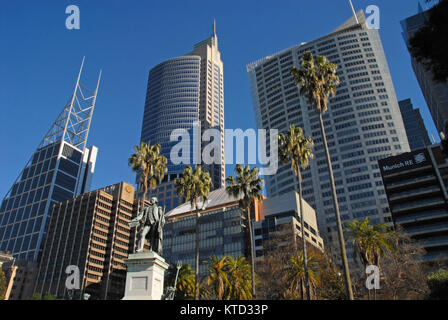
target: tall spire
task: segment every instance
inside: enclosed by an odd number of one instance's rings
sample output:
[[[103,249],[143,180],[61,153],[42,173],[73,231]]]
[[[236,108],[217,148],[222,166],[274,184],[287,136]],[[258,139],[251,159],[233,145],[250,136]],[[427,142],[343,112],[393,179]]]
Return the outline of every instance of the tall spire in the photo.
[[[212,36],[216,37],[216,20],[214,19],[212,31]]]
[[[352,10],[357,24],[359,24],[359,21],[355,10],[353,4],[351,0],[349,0],[350,4]]]

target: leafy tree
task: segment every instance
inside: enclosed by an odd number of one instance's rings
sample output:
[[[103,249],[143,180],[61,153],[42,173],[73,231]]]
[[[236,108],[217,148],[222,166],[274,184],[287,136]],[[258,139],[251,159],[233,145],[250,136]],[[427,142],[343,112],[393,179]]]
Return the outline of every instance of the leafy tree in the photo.
[[[446,39],[448,39],[448,25],[445,18],[448,16],[448,0],[442,0],[439,4],[429,10],[428,15],[423,26],[409,39],[409,48],[412,56],[423,65],[426,70],[432,72],[434,80],[439,82],[446,83],[448,76],[448,60],[447,56],[448,46]]]
[[[239,198],[239,207],[245,212],[248,225],[248,236],[250,243],[251,270],[252,284],[252,296],[255,297],[255,267],[254,248],[252,232],[252,221],[250,215],[250,211],[251,205],[254,199],[261,200],[262,198],[262,187],[264,183],[263,179],[258,176],[259,172],[257,166],[251,169],[249,165],[244,166],[238,164],[235,168],[236,177],[230,176],[226,178],[227,185],[226,190],[228,194],[236,198]]]
[[[144,142],[141,142],[139,146],[134,146],[135,153],[129,157],[128,162],[133,171],[140,174],[140,184],[143,188],[143,199],[146,199],[147,190],[155,189],[157,183],[163,179],[164,175],[167,171],[167,158],[161,154],[160,156],[161,148],[160,144],[151,145]]]
[[[324,56],[317,56],[315,60],[311,52],[306,51],[303,55],[300,69],[293,67],[291,71],[294,81],[299,87],[300,91],[300,95],[305,97],[314,108],[319,117],[320,128],[323,142],[329,175],[333,201],[334,210],[341,253],[341,259],[343,263],[345,280],[346,284],[347,296],[350,300],[353,300],[353,294],[343,233],[337,196],[335,185],[331,159],[328,147],[323,119],[323,114],[327,111],[329,97],[336,94],[336,88],[339,84],[339,79],[336,73],[337,65],[332,63]]]
[[[0,300],[4,300],[5,298],[7,288],[7,284],[6,277],[0,265]]]
[[[195,288],[194,297],[196,301],[199,296],[199,287],[198,283],[199,273],[199,221],[200,213],[199,201],[205,204],[205,202],[210,191],[212,183],[210,175],[208,172],[202,170],[202,167],[198,164],[193,171],[192,167],[187,165],[184,170],[181,177],[176,180],[176,191],[178,196],[183,196],[186,201],[190,201],[191,209],[195,208],[196,218],[195,253]]]
[[[291,225],[286,224],[278,227],[275,232],[271,233],[269,239],[263,243],[265,254],[258,263],[257,268],[260,279],[260,287],[259,291],[262,299],[275,300],[295,300],[304,298],[304,290],[302,286],[304,275],[302,251],[299,248],[300,245],[291,232]],[[309,278],[312,279],[310,292],[313,298],[318,299],[335,300],[346,299],[345,287],[342,275],[336,267],[328,255],[311,245],[307,245],[309,272],[312,271]]]
[[[279,154],[281,162],[284,164],[290,163],[292,169],[298,179],[298,184],[300,207],[300,212],[299,216],[301,223],[302,239],[305,239],[303,206],[302,199],[302,180],[301,169],[305,170],[308,167],[310,159],[314,157],[312,151],[313,142],[311,138],[306,138],[302,128],[298,127],[297,128],[291,123],[289,131],[285,134],[279,134]],[[304,272],[304,280],[306,291],[306,298],[310,300],[310,288],[307,269],[308,269],[307,262],[306,241],[302,241],[302,252]]]
[[[401,230],[399,225],[395,231],[396,243],[395,249],[386,251],[382,260],[380,268],[380,290],[373,291],[375,299],[384,300],[403,300],[407,299],[414,300],[423,299],[427,297],[429,290],[427,284],[427,273],[428,266],[421,262],[426,250],[420,245]],[[355,290],[357,299],[368,299],[372,298],[372,294],[367,291],[365,282],[367,276],[364,270],[360,270],[359,277],[355,278]]]
[[[430,290],[429,299],[434,300],[448,300],[448,270],[443,268],[431,273],[428,277],[428,285]]]
[[[346,298],[344,281],[342,275],[339,271],[334,262],[332,257],[326,252],[322,253],[319,250],[317,256],[319,260],[319,270],[320,282],[316,289],[316,295],[318,299],[327,300],[343,300]]]
[[[347,234],[352,240],[355,249],[355,253],[360,259],[365,268],[369,265],[374,265],[380,267],[380,261],[382,257],[384,257],[387,252],[396,250],[396,244],[397,234],[389,229],[389,227],[385,224],[377,224],[373,226],[370,225],[370,220],[367,216],[363,221],[354,220],[344,224],[348,227]]]

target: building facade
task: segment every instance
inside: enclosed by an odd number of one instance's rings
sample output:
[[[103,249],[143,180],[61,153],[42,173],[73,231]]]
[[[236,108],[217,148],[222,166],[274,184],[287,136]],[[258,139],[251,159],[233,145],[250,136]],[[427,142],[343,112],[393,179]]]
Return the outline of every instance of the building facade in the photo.
[[[162,145],[162,153],[168,160],[168,171],[165,179],[157,188],[149,193],[148,197],[157,196],[161,205],[165,205],[168,210],[179,206],[179,201],[174,190],[174,181],[182,172],[186,164],[202,164],[201,155],[204,146],[201,141],[202,133],[208,129],[214,129],[221,133],[218,141],[213,142],[220,148],[220,154],[215,155],[219,160],[213,164],[205,166],[211,176],[214,188],[219,188],[225,186],[224,125],[223,65],[218,47],[218,39],[214,28],[211,37],[195,45],[193,51],[183,56],[165,61],[151,69],[149,73],[146,99],[141,134],[141,141]],[[173,162],[171,158],[171,149],[180,142],[177,136],[174,142],[170,140],[171,135],[175,129],[184,129],[188,134],[188,154],[181,153],[187,159],[181,163]]]
[[[90,91],[93,95],[87,98],[80,89],[80,82],[81,68],[73,95],[69,103],[62,111],[35,151],[2,201],[0,209],[0,250],[7,250],[20,260],[38,260],[40,247],[50,215],[51,207],[54,203],[73,198],[89,189],[95,165],[97,153],[97,148],[93,146],[89,148],[86,145],[98,89],[99,79],[95,90]]]
[[[263,220],[254,223],[254,232],[255,256],[257,261],[262,261],[264,256],[268,254],[265,247],[273,237],[276,232],[287,233],[282,235],[292,239],[297,248],[301,248],[302,233],[301,230],[301,220],[304,216],[305,238],[307,243],[317,248],[322,251],[324,250],[324,244],[319,232],[317,223],[316,214],[313,208],[303,200],[303,214],[300,213],[300,201],[297,193],[294,191],[278,196],[265,199],[261,204]]]
[[[6,273],[9,284],[7,290],[5,300],[24,300],[31,297],[33,294],[34,284],[36,279],[37,273],[37,263],[34,261],[22,260],[18,260],[14,259],[11,263],[7,263],[8,270]]]
[[[124,261],[133,250],[135,235],[128,225],[129,221],[136,215],[138,200],[134,201],[134,187],[124,182],[83,194],[73,199],[54,204],[48,230],[42,249],[42,256],[39,268],[35,291],[42,294],[50,293],[56,297],[69,298],[71,293],[66,290],[65,282],[67,277],[66,270],[67,266],[73,265],[78,267],[80,271],[80,288],[72,297],[79,298],[85,293],[90,293],[91,299],[112,300],[123,298],[126,275],[126,267]]]
[[[414,109],[412,103],[410,99],[404,99],[406,100],[399,101],[399,105],[403,120],[411,151],[422,149],[431,144],[427,131],[425,127],[423,119],[420,113],[419,109]]]
[[[328,249],[338,246],[332,197],[318,117],[315,111],[299,93],[290,72],[292,66],[300,67],[302,53],[309,50],[315,55],[324,55],[332,62],[338,65],[337,73],[341,81],[335,97],[330,98],[328,110],[323,117],[333,168],[342,222],[370,217],[373,223],[390,222],[390,214],[377,160],[388,156],[410,151],[403,121],[378,30],[370,29],[366,26],[364,13],[360,11],[357,15],[359,23],[353,17],[331,33],[316,40],[298,45],[249,64],[247,68],[257,126],[264,129],[278,129],[279,133],[287,132],[290,124],[302,127],[306,135],[312,137],[315,143],[313,151],[314,158],[307,169],[303,171],[303,197],[316,211],[319,229]],[[268,197],[274,197],[297,189],[298,181],[289,166],[280,166],[277,174],[265,177]],[[347,243],[348,257],[352,257],[351,243]]]
[[[423,149],[379,160],[379,163],[394,223],[396,226],[400,225],[406,233],[419,242],[426,249],[425,261],[448,260],[448,195],[447,191],[448,181],[448,156],[439,145],[433,145]]]
[[[424,97],[436,127],[439,133],[445,131],[445,124],[448,119],[448,83],[442,83],[434,81],[432,72],[425,70],[424,66],[411,56],[411,64]],[[423,26],[428,14],[427,10],[436,5],[439,1],[430,0],[432,1],[419,0],[417,14],[401,21],[402,33],[404,39],[407,46],[409,46],[409,39],[414,35],[417,30]]]
[[[5,281],[6,290],[3,297],[0,297],[0,299],[9,300],[10,293],[12,288],[14,276],[17,268],[14,266],[15,260],[12,255],[8,252],[6,252],[0,251],[0,269],[3,273],[5,277]]]
[[[238,207],[238,200],[227,195],[225,188],[221,188],[211,192],[205,205],[205,209],[200,212],[199,225],[200,242],[199,246],[200,254],[200,265],[199,274],[203,275],[207,268],[207,264],[203,262],[213,256],[230,255],[234,257],[243,256],[247,257],[250,250],[248,246],[249,242],[247,227],[246,214]],[[189,201],[166,213],[166,222],[164,230],[163,249],[163,255],[167,262],[171,263],[175,263],[179,261],[183,264],[189,264],[194,270],[195,266],[195,244],[196,212],[192,210]],[[252,218],[256,221],[260,219],[260,213],[257,202],[252,209]],[[203,207],[202,202],[198,206]]]

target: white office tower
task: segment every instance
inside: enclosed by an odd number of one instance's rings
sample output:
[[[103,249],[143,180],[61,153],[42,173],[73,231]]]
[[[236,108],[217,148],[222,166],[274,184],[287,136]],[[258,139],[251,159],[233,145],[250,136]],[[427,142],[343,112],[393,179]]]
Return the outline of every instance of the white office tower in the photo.
[[[410,150],[397,99],[378,30],[367,28],[365,15],[361,11],[357,13],[359,24],[353,17],[331,33],[319,39],[292,47],[247,65],[257,127],[267,129],[277,128],[280,134],[286,132],[291,124],[302,127],[306,135],[312,137],[315,143],[314,156],[309,168],[303,172],[303,197],[316,211],[320,231],[326,243],[326,248],[339,252],[337,240],[336,225],[328,170],[325,157],[317,113],[299,93],[290,72],[292,66],[300,67],[302,54],[309,49],[314,55],[324,55],[332,62],[338,65],[337,73],[341,82],[335,97],[330,98],[328,111],[323,116],[333,168],[342,221],[359,220],[369,217],[373,223],[391,221],[389,208],[378,165],[378,159],[405,152]],[[277,174],[265,177],[268,197],[277,196],[297,189],[297,180],[288,166],[280,166]],[[352,257],[351,245],[347,242],[348,256]]]

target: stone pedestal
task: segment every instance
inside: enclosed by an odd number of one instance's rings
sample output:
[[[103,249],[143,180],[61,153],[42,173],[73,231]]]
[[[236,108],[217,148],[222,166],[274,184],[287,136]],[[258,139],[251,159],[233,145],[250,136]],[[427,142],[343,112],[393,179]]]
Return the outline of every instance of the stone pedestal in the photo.
[[[150,251],[151,252],[142,252],[128,255],[130,256],[124,261],[127,266],[127,270],[125,294],[123,300],[161,300],[164,284],[164,274],[168,267],[169,266],[161,256],[154,252]]]

